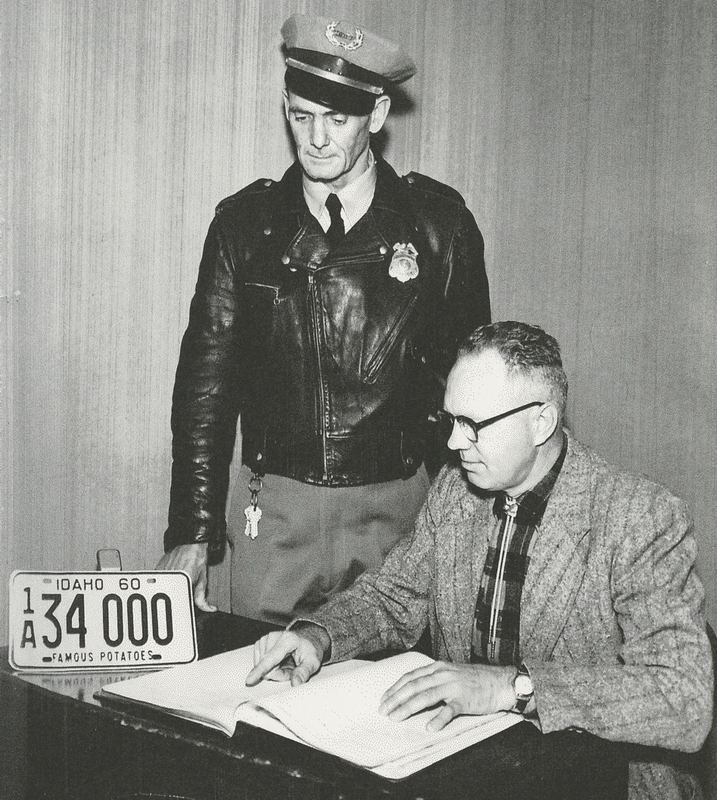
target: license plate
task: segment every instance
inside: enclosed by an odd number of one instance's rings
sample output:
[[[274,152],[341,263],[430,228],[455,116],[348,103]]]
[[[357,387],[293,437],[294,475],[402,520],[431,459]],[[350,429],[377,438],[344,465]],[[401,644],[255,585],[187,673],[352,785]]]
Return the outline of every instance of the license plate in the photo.
[[[54,671],[155,669],[195,661],[197,654],[191,583],[187,573],[154,571],[134,572],[44,572],[14,571],[10,579],[9,660],[13,669],[37,672]]]

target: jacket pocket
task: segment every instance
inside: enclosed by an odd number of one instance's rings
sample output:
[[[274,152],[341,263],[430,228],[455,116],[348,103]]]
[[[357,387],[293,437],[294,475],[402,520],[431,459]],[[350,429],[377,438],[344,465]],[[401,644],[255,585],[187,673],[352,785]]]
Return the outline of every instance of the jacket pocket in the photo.
[[[281,287],[277,285],[267,283],[247,282],[243,285],[247,288],[249,302],[252,307],[263,304],[268,297],[273,303],[273,305],[279,305],[281,301],[280,298]]]
[[[282,293],[279,285],[267,283],[245,282],[242,287],[243,328],[242,343],[244,357],[251,355],[247,366],[263,362],[267,357],[274,338],[277,315],[280,309]]]
[[[395,347],[401,338],[418,300],[418,294],[414,294],[408,303],[404,306],[387,331],[384,339],[362,366],[362,377],[365,382],[370,383],[374,382]]]

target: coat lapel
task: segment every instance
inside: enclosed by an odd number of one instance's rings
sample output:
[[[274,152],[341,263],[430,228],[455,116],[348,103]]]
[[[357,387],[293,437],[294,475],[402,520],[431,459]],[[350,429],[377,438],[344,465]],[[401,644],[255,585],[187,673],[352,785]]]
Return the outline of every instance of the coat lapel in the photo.
[[[536,532],[531,559],[523,590],[521,606],[521,653],[546,661],[550,658],[573,607],[575,597],[585,577],[590,528],[590,475],[588,458],[580,446],[569,436],[566,459],[547,505],[541,525]]]
[[[459,663],[467,663],[470,659],[470,653],[477,588],[480,582],[490,537],[491,527],[495,520],[492,514],[492,503],[477,499],[470,489],[460,496],[458,506],[450,519],[443,522],[441,540],[437,545],[437,555],[441,563],[439,568],[440,582],[437,601],[437,608],[440,624],[440,634],[449,659]]]

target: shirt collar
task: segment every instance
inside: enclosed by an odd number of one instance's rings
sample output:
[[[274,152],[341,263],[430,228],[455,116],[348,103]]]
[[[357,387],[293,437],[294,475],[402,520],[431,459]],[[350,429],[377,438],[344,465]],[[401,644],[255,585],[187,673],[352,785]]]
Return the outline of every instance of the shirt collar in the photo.
[[[350,183],[337,193],[342,205],[342,216],[344,220],[346,231],[350,230],[366,213],[373,199],[376,183],[376,161],[372,152],[369,148],[369,163],[368,168]],[[326,184],[310,181],[303,179],[302,183],[304,196],[310,212],[320,223],[325,231],[330,223],[330,217],[325,205],[327,197],[333,192]]]
[[[516,524],[528,524],[537,526],[541,521],[549,498],[564,462],[567,451],[567,437],[564,437],[561,452],[551,468],[538,484],[515,499],[517,505]],[[494,503],[494,513],[497,517],[503,515],[508,495],[500,490],[496,495]]]

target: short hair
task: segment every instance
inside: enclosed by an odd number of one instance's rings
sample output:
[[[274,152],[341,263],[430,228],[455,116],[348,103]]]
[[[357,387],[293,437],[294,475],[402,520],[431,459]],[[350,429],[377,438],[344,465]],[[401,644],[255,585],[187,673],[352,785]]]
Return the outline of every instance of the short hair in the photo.
[[[458,357],[478,354],[486,350],[495,350],[501,357],[510,373],[521,375],[546,385],[549,391],[550,400],[557,406],[561,419],[564,418],[567,399],[568,381],[563,367],[559,344],[556,339],[539,327],[516,321],[502,321],[481,326],[468,335],[460,345],[458,351]]]

